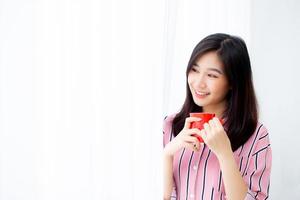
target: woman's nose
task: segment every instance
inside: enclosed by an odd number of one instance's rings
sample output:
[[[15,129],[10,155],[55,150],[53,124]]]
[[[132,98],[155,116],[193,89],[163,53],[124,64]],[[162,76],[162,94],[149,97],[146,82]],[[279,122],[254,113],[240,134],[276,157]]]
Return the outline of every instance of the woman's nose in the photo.
[[[195,81],[196,86],[199,88],[205,88],[206,86],[206,81],[204,76],[198,76]]]

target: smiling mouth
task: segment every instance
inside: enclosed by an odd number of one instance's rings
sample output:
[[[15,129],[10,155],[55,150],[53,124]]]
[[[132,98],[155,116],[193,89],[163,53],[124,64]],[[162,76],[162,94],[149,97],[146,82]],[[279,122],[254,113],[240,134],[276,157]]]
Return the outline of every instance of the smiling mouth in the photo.
[[[201,92],[195,91],[196,94],[201,95],[208,95],[210,93],[208,92]]]
[[[196,96],[199,98],[203,98],[209,95],[211,93],[207,92],[201,92],[195,91]]]

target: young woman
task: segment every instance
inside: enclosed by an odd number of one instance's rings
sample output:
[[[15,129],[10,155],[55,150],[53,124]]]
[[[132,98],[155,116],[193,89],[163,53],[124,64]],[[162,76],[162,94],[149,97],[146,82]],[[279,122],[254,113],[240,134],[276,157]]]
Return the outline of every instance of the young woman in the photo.
[[[272,154],[267,129],[258,120],[258,111],[252,79],[252,74],[249,56],[245,42],[241,38],[225,34],[214,34],[206,37],[193,50],[186,72],[187,81],[186,98],[182,108],[179,112],[166,117],[163,124],[164,142],[164,199],[176,199],[180,200],[193,199],[227,199],[231,200],[254,199],[267,199],[269,191]],[[190,123],[201,119],[188,116],[194,112],[216,113],[216,117],[206,123],[201,131],[197,129],[190,129]],[[200,143],[193,134],[197,134],[203,138],[204,143]],[[218,120],[223,119],[223,126]]]

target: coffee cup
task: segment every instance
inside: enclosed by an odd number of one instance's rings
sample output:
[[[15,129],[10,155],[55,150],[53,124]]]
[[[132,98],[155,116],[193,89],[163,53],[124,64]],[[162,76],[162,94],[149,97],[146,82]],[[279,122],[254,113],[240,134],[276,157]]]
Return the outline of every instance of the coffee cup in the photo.
[[[191,123],[190,128],[199,128],[197,129],[202,130],[204,128],[204,124],[208,122],[215,117],[215,114],[211,113],[207,113],[201,112],[203,113],[190,113],[190,117],[194,117],[201,118],[201,120],[199,121],[195,121]],[[191,135],[197,137],[198,141],[202,143],[204,142],[201,136],[200,136],[196,134],[193,134]]]

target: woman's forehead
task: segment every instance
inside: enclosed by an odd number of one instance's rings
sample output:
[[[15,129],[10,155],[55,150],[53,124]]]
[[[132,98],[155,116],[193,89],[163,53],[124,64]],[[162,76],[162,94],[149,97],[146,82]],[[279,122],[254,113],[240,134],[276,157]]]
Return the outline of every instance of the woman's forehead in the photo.
[[[210,53],[212,54],[207,53],[197,58],[193,64],[193,66],[200,69],[200,70],[213,71],[223,74],[224,67],[223,64],[216,53]]]
[[[213,52],[208,52],[198,57],[193,64],[201,68],[215,68],[221,70],[223,70],[223,64],[216,52],[211,51]]]

